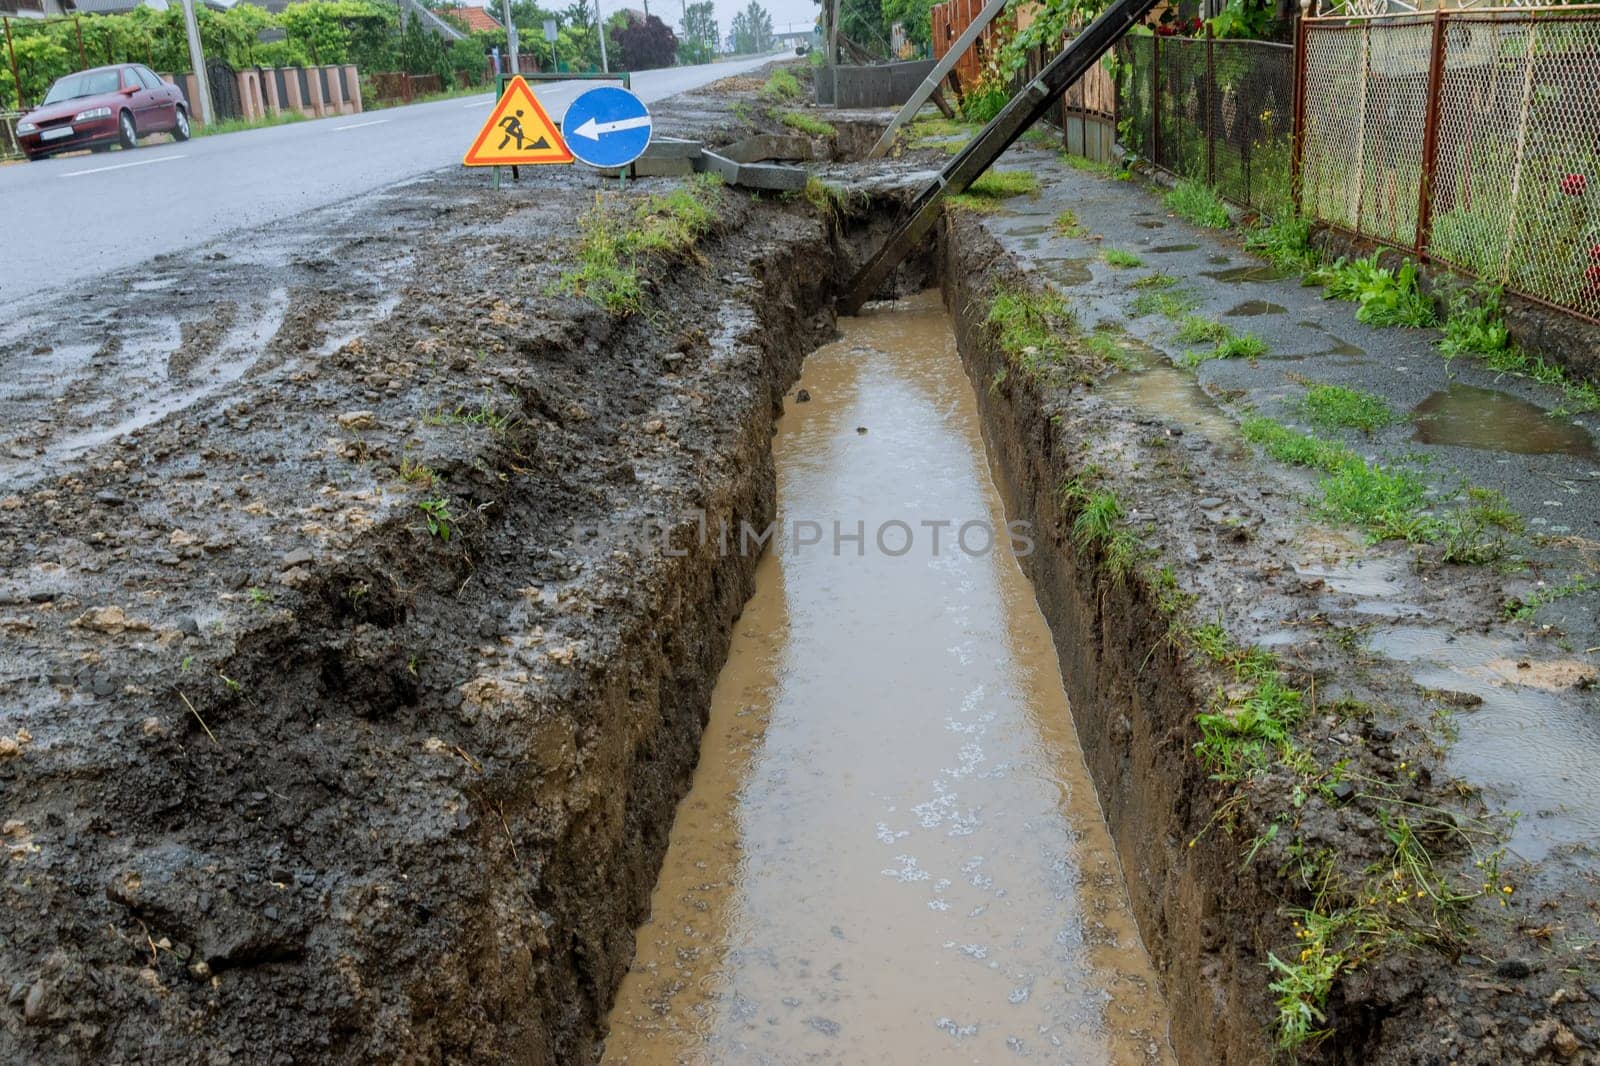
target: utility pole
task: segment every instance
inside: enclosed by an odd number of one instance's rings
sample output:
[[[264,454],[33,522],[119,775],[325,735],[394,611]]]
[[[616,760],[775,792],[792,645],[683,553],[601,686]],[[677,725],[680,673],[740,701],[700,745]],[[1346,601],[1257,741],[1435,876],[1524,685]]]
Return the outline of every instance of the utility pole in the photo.
[[[512,19],[511,5],[510,0],[502,0],[502,10],[507,32],[509,62],[512,74],[520,74],[520,70],[517,27]]]
[[[606,43],[606,33],[603,16],[600,5],[600,0],[595,0],[595,5],[597,24],[597,33],[599,42],[603,73],[609,73]]]
[[[213,113],[207,75],[205,69],[204,56],[194,9],[193,0],[182,0],[182,5],[189,53],[196,89],[197,101],[201,123],[208,126],[213,124]]]

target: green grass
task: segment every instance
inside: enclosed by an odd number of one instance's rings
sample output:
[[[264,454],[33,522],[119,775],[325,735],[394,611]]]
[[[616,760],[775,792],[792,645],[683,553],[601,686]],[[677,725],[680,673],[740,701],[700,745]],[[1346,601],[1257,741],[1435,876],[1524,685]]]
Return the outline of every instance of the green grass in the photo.
[[[924,116],[913,119],[906,132],[917,139],[932,138],[947,138],[959,136],[970,137],[976,134],[981,128],[979,124],[952,119],[947,119],[941,116]]]
[[[833,125],[800,111],[788,110],[777,116],[780,122],[784,125],[812,137],[823,137],[832,138],[837,136],[837,130]]]
[[[1509,600],[1502,609],[1502,616],[1509,620],[1531,622],[1539,608],[1576,595],[1600,590],[1600,583],[1591,578],[1577,576],[1561,585],[1542,588],[1524,598]]]
[[[1200,316],[1191,315],[1183,318],[1176,338],[1183,343],[1215,343],[1228,339],[1232,334],[1231,328],[1217,321],[1204,318]]]
[[[721,182],[715,175],[701,175],[663,196],[653,196],[627,213],[609,205],[598,193],[593,207],[580,218],[580,238],[576,253],[579,267],[562,275],[562,290],[589,299],[613,313],[628,315],[643,309],[643,292],[637,266],[640,257],[652,255],[670,259],[687,253],[714,225],[721,194]]]
[[[1325,429],[1355,429],[1369,434],[1396,421],[1396,414],[1383,399],[1373,394],[1338,386],[1318,384],[1310,386],[1300,404],[1301,411],[1310,422]]]
[[[1223,201],[1214,189],[1202,182],[1190,179],[1182,179],[1165,196],[1165,205],[1181,218],[1204,227],[1220,229],[1227,228],[1230,223],[1230,217]]]
[[[1081,477],[1065,482],[1060,491],[1064,506],[1079,508],[1072,526],[1073,541],[1081,549],[1098,548],[1102,555],[1105,568],[1119,585],[1132,573],[1145,549],[1135,536],[1124,527],[1125,509],[1114,493],[1108,490],[1091,488]]]
[[[1083,349],[1101,361],[1123,370],[1131,369],[1135,361],[1118,339],[1118,332],[1107,330],[1097,329],[1083,340]]]
[[[1241,428],[1245,439],[1262,446],[1275,460],[1315,469],[1326,475],[1319,484],[1321,495],[1319,509],[1325,517],[1357,526],[1377,540],[1398,539],[1419,543],[1432,543],[1442,538],[1446,527],[1438,520],[1421,514],[1428,500],[1425,482],[1414,470],[1387,467],[1366,461],[1340,443],[1323,440],[1257,415],[1244,420]]]
[[[1159,290],[1172,288],[1178,284],[1179,279],[1166,273],[1157,271],[1143,276],[1130,283],[1132,288],[1144,290]]]
[[[207,125],[196,124],[192,125],[192,136],[196,138],[285,125],[308,120],[312,116],[307,116],[295,111],[286,111],[254,120],[236,119],[225,120]]]
[[[1148,289],[1140,292],[1131,303],[1129,309],[1130,317],[1142,317],[1154,314],[1175,321],[1180,320],[1201,305],[1198,296],[1190,290],[1179,288],[1168,288],[1164,290]]]
[[[1002,200],[1024,195],[1036,195],[1039,190],[1039,180],[1029,171],[994,171],[987,171],[971,184],[965,192],[948,198],[949,203],[971,210],[984,211],[996,210]]]
[[[803,90],[798,80],[788,70],[778,69],[771,74],[759,92],[761,97],[770,101],[786,101],[798,98]]]
[[[993,296],[986,322],[995,327],[999,345],[1012,363],[1030,374],[1061,365],[1071,351],[1078,328],[1077,314],[1054,292],[1040,293],[1025,289],[1001,288]]]
[[[1131,180],[1132,174],[1113,163],[1096,161],[1063,150],[1061,155],[1064,162],[1070,167],[1075,170],[1115,180]]]
[[[1246,232],[1243,239],[1246,249],[1266,258],[1279,267],[1294,272],[1305,273],[1316,269],[1321,260],[1309,241],[1313,226],[1311,219],[1291,214],[1285,214]]]
[[[1255,359],[1266,354],[1269,348],[1264,341],[1250,333],[1236,334],[1225,324],[1198,316],[1190,315],[1182,320],[1177,338],[1184,343],[1209,343],[1214,346],[1208,350],[1187,350],[1179,361],[1183,366],[1194,367],[1209,360],[1237,358]]]
[[[1143,266],[1143,260],[1135,254],[1125,250],[1113,248],[1105,248],[1102,253],[1103,260],[1110,266],[1119,269],[1136,268]]]
[[[1062,211],[1057,215],[1052,224],[1053,231],[1059,236],[1069,238],[1081,237],[1085,232],[1075,211],[1069,208]]]
[[[1452,296],[1438,347],[1447,360],[1467,354],[1495,372],[1521,375],[1562,391],[1565,399],[1560,410],[1565,413],[1600,411],[1600,389],[1593,383],[1572,377],[1565,369],[1538,356],[1531,356],[1513,344],[1503,321],[1502,297],[1499,288],[1481,285],[1470,291],[1459,291]]]

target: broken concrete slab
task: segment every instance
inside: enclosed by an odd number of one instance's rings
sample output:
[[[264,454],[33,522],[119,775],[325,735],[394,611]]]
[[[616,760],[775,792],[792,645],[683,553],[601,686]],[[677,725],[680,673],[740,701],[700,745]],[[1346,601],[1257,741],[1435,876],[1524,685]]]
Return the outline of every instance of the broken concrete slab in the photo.
[[[819,158],[814,143],[807,138],[769,134],[762,134],[743,139],[717,149],[719,154],[740,164],[750,164],[768,160],[809,160]]]
[[[706,149],[696,164],[696,170],[719,174],[725,183],[749,188],[779,191],[797,191],[804,188],[808,177],[807,172],[800,168],[766,164],[742,164]]]

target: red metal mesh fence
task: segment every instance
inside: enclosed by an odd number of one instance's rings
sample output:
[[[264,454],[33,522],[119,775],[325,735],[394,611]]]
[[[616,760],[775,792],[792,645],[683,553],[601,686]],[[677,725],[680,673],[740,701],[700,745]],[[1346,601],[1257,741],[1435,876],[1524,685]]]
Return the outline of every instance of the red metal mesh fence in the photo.
[[[1355,233],[1439,260],[1542,302],[1600,322],[1600,13],[1459,11],[1399,20],[1307,23],[1305,34],[1301,207],[1307,214]]]

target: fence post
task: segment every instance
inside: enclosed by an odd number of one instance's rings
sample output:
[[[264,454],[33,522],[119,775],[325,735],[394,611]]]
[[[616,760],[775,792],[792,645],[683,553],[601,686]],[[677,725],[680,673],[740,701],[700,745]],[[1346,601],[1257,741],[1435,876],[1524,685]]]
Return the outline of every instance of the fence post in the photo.
[[[1160,59],[1160,35],[1151,34],[1151,105],[1152,123],[1150,161],[1159,167],[1161,158]]]
[[[1427,89],[1424,101],[1425,111],[1419,186],[1419,197],[1414,247],[1419,258],[1425,257],[1431,230],[1433,191],[1436,178],[1439,122],[1442,106],[1441,93],[1444,59],[1445,31],[1445,16],[1442,8],[1434,11]]]
[[[1293,109],[1291,139],[1291,193],[1296,214],[1302,213],[1304,185],[1303,174],[1307,77],[1306,49],[1308,38],[1308,31],[1305,14],[1303,10],[1296,22],[1295,57],[1295,90],[1293,96]]]
[[[1535,84],[1534,74],[1537,41],[1540,25],[1536,20],[1528,25],[1528,46],[1525,58],[1524,82],[1521,100],[1519,125],[1515,151],[1512,183],[1508,207],[1506,239],[1499,276],[1493,279],[1485,279],[1503,284],[1508,280],[1517,218],[1517,209],[1527,151],[1527,142]]]
[[[21,111],[25,110],[24,96],[16,59],[10,25],[10,19],[0,19],[0,23],[4,28],[10,61],[11,70],[17,94],[17,109]]]
[[[1206,61],[1205,103],[1206,113],[1205,126],[1207,142],[1207,184],[1215,186],[1215,161],[1216,127],[1219,109],[1215,97],[1216,90],[1215,69],[1215,41],[1211,22],[1205,21]]]

